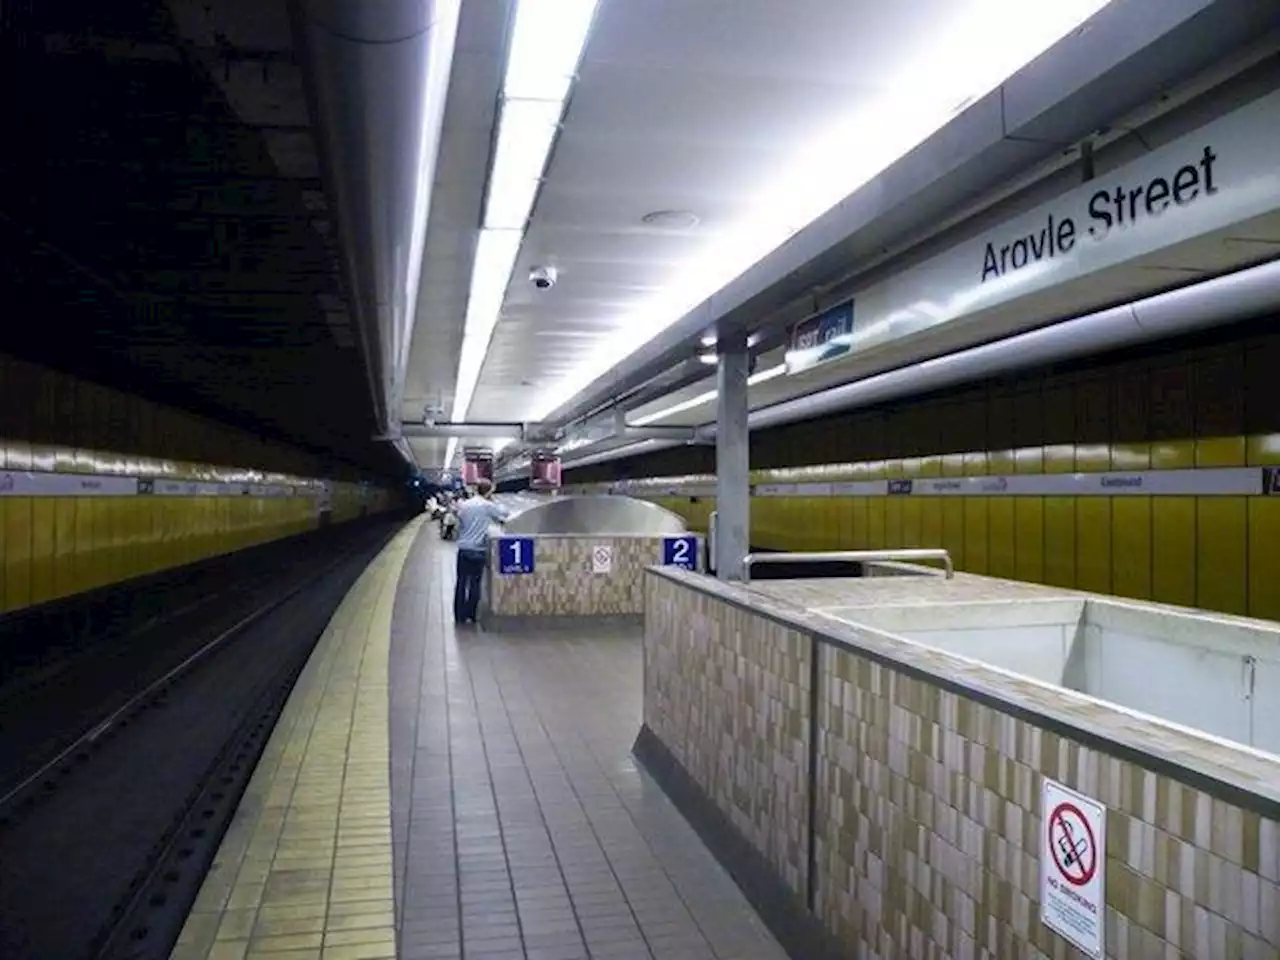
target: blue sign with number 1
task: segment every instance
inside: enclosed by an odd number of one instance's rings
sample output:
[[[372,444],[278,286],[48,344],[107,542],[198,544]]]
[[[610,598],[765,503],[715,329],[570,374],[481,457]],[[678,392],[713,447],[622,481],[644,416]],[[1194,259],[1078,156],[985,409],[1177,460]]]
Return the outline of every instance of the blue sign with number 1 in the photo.
[[[691,535],[686,536],[663,537],[663,566],[676,566],[692,571],[697,569],[697,538]]]
[[[504,537],[499,540],[499,574],[505,575],[533,574],[535,567],[534,539],[525,537]]]

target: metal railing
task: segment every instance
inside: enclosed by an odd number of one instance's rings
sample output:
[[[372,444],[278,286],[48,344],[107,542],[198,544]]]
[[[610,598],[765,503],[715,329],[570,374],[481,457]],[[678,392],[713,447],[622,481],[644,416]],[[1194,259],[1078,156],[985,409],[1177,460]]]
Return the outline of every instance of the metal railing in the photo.
[[[749,554],[743,560],[743,582],[750,582],[752,569],[756,563],[777,564],[825,562],[875,562],[896,561],[900,562],[933,560],[943,562],[947,579],[954,578],[954,568],[948,550],[939,548],[910,548],[906,549],[838,551],[828,552]]]

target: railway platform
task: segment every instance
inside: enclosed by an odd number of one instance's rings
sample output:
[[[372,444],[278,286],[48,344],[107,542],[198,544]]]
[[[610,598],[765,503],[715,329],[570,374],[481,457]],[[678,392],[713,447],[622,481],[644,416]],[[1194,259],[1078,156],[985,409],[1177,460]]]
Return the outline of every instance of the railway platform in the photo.
[[[783,950],[685,820],[630,756],[641,712],[641,640],[634,627],[504,634],[454,626],[450,611],[453,551],[420,519],[396,535],[348,594],[305,668],[260,761],[172,954],[178,960],[315,957],[324,960],[633,960],[783,960]]]

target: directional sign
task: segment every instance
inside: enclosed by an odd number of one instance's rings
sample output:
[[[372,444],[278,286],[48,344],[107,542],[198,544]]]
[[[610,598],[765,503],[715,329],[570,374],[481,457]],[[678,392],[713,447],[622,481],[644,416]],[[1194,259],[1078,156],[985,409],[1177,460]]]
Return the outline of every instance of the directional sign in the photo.
[[[594,574],[608,574],[612,572],[613,564],[613,547],[609,545],[595,545],[592,549],[592,569]]]
[[[499,563],[499,574],[504,575],[521,575],[532,574],[535,569],[535,560],[534,539],[525,537],[502,537],[498,541]]]
[[[1093,957],[1102,958],[1104,953],[1105,897],[1105,807],[1046,777],[1042,787],[1043,819],[1041,857],[1041,922]]]
[[[696,570],[697,562],[697,538],[691,534],[684,536],[669,536],[663,538],[662,561],[663,566],[676,566],[691,571]]]

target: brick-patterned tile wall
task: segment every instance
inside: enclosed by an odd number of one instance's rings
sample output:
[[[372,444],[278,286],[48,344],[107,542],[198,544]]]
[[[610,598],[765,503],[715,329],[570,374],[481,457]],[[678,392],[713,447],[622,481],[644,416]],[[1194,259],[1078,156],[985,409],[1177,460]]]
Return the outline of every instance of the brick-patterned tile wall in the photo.
[[[592,616],[637,615],[643,612],[645,569],[662,561],[662,537],[620,536],[583,537],[546,536],[534,537],[535,565],[532,574],[504,576],[498,573],[497,543],[490,546],[489,609],[496,616]],[[593,573],[592,548],[598,545],[612,546],[612,571],[606,574]]]
[[[1048,776],[1106,805],[1106,954],[1119,958],[1275,958],[1280,955],[1280,824],[1164,775],[839,647],[823,645],[820,654],[819,718],[821,726],[817,798],[817,911],[838,938],[868,957],[1083,957],[1040,922],[1039,889],[1042,778]]]
[[[856,626],[840,624],[743,588],[665,573],[650,575],[646,637],[645,723],[794,889],[804,889],[805,835],[806,663],[810,637],[819,636],[814,911],[848,955],[871,958],[1072,958],[1085,956],[1041,924],[1039,903],[1041,794],[1044,777],[1055,780],[1106,805],[1105,932],[1107,957],[1279,960],[1280,950],[1280,759],[1142,719],[1079,694],[1044,686]]]
[[[645,638],[645,722],[736,827],[765,856],[795,893],[804,896],[808,854],[809,644],[805,634],[759,618],[654,576],[648,578]]]

